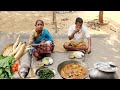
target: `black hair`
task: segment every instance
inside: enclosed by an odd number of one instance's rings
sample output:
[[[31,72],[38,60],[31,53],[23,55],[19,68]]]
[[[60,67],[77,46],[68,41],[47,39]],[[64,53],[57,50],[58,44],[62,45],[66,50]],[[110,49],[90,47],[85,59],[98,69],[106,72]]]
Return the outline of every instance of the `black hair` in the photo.
[[[75,23],[76,24],[78,23],[76,22],[83,23],[83,19],[79,17],[77,17]]]
[[[40,20],[44,26],[44,22],[42,20],[38,19],[35,23],[35,27]]]

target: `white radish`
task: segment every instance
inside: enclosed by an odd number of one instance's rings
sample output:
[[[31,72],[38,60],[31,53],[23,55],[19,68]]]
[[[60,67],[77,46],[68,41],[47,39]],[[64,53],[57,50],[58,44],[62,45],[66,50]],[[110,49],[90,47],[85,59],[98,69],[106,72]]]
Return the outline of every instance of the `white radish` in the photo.
[[[31,48],[26,48],[23,53],[23,55],[27,53]]]
[[[16,41],[13,46],[13,51],[14,51],[19,43],[20,39],[20,35],[19,35]]]
[[[27,45],[26,48],[30,48],[31,46],[32,45]]]
[[[10,56],[15,55],[18,51],[20,48],[22,44],[22,42],[20,42],[17,47],[13,52],[8,55]]]
[[[26,46],[26,43],[23,43],[20,48],[19,50],[14,57],[16,61],[17,60],[20,59],[23,53]]]

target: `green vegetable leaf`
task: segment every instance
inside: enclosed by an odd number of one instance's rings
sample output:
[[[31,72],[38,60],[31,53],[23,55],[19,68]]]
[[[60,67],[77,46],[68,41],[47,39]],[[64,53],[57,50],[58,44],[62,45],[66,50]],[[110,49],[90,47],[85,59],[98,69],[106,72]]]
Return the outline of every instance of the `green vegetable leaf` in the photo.
[[[4,63],[3,68],[4,68],[8,66],[10,66],[8,60]]]
[[[4,56],[0,55],[1,60],[0,61],[0,78],[10,78],[15,74],[11,71],[11,67],[15,62],[15,58],[12,56],[7,56],[3,58],[3,57]]]
[[[3,72],[0,76],[1,80],[2,79],[4,78],[4,74]]]
[[[0,76],[2,74],[3,70],[4,69],[0,68]]]
[[[9,74],[7,75],[11,76],[10,68],[5,68],[5,71]]]
[[[3,67],[5,62],[3,61],[5,60],[0,60],[0,67]]]
[[[0,55],[0,60],[1,60],[7,57],[7,56]]]
[[[0,76],[2,74],[3,70],[4,69],[0,68]]]
[[[0,55],[0,60],[4,58],[2,57],[4,56]]]

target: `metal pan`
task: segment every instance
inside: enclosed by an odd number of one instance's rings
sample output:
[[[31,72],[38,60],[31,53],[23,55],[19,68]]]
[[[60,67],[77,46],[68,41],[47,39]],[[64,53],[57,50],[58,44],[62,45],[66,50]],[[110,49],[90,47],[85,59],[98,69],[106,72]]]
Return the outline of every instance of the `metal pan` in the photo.
[[[68,60],[66,61],[65,61],[59,64],[57,68],[57,72],[58,71],[60,75],[62,74],[60,73],[62,68],[66,65],[72,63],[79,63],[79,64],[87,69],[87,74],[81,79],[86,79],[84,78],[88,77],[89,71],[87,65],[85,63],[77,61],[78,60]],[[68,79],[70,78],[65,78],[61,76],[63,78],[64,79]]]

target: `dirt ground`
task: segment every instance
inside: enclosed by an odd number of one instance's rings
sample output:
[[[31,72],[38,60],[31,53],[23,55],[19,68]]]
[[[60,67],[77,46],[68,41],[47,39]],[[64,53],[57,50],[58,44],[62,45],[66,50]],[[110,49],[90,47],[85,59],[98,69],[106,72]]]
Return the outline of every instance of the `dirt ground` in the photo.
[[[45,23],[45,27],[48,28],[51,33],[54,33],[55,31],[55,27],[52,23],[52,11],[0,11],[0,31],[5,32],[30,32],[33,28],[34,30],[34,25],[36,20],[39,19],[43,20]],[[77,17],[82,17],[85,23],[86,22],[94,19],[98,19],[98,17],[99,11],[75,11],[71,12],[67,12],[57,13],[57,20],[58,32],[62,32],[66,33],[68,28],[69,28],[70,25],[74,24],[76,16]],[[115,30],[119,30],[120,26],[119,23],[120,25],[120,20],[117,18],[120,18],[120,12],[118,11],[104,11],[104,20],[110,21],[109,25],[105,26],[102,26],[101,29],[105,31],[109,31],[110,28],[114,29],[113,30],[113,31]]]
[[[34,30],[34,25],[36,20],[39,19],[43,20],[45,23],[45,27],[49,29],[50,32],[54,32],[54,25],[52,23],[52,12],[50,11],[26,11],[28,12],[24,11],[3,11],[1,12],[0,13],[0,31],[9,32],[30,32],[33,28]],[[70,19],[69,15],[67,12],[65,15],[64,13],[61,17],[61,14],[58,14],[57,16],[58,28],[61,30],[63,30],[63,28],[66,29],[65,27],[69,20],[66,23],[66,20],[63,24],[63,22],[64,21],[60,20],[66,18]],[[66,16],[67,14],[67,17]]]

